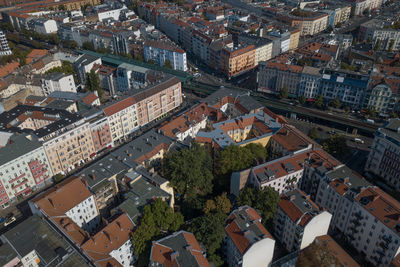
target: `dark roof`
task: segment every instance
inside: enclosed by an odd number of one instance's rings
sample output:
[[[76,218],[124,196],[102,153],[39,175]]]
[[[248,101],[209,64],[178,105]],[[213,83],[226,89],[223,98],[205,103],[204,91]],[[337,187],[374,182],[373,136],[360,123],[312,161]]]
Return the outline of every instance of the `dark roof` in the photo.
[[[0,166],[17,158],[25,155],[25,154],[41,147],[43,145],[34,137],[26,134],[22,134],[20,135],[15,135],[10,138],[11,143],[0,149]]]
[[[82,56],[78,57],[76,61],[75,60],[74,65],[78,65],[76,66],[83,65],[87,65],[93,62],[98,59],[100,58],[98,57],[87,54],[82,54]]]
[[[119,160],[122,161],[130,167],[133,168],[137,166],[136,160],[145,155],[152,152],[154,149],[160,145],[165,144],[169,147],[174,141],[174,140],[170,138],[157,133],[153,130],[152,130],[124,145],[118,149],[110,153]]]
[[[12,260],[19,256],[17,254],[13,249],[8,243],[5,243],[0,246],[0,265],[3,266],[4,266]]]
[[[59,99],[55,99],[46,105],[46,108],[50,108],[55,109],[65,110],[71,106],[75,103],[72,101],[65,100]]]
[[[6,238],[12,246],[21,256],[25,256],[33,250],[35,250],[41,260],[41,264],[48,266],[52,261],[54,265],[61,261],[61,256],[68,257],[74,255],[71,260],[75,262],[81,256],[75,255],[75,251],[65,239],[52,229],[50,225],[39,217],[35,215],[30,217],[4,234],[1,238]],[[83,263],[83,260],[79,260],[80,263]],[[78,265],[80,266],[84,266],[88,264]]]
[[[99,184],[108,179],[116,174],[119,174],[127,171],[128,167],[117,160],[111,156],[107,156],[97,161],[89,166],[84,168],[81,172],[78,173],[83,179],[87,181],[89,188],[95,191],[97,191],[93,189]]]
[[[56,81],[60,80],[60,79],[65,77],[70,76],[70,75],[60,72],[53,72],[55,73],[50,73],[45,76],[45,80],[49,80]]]
[[[65,127],[83,118],[78,114],[73,114],[65,110],[36,106],[23,105],[19,105],[7,112],[0,114],[0,131],[8,132],[21,133],[25,132],[34,134],[40,138]],[[20,120],[21,116],[28,117],[39,113],[46,117],[50,120],[53,120],[53,122],[37,130],[25,129],[21,129],[17,127],[21,121]]]
[[[397,145],[400,145],[400,119],[396,118],[397,119],[390,119],[384,127],[378,130],[379,132],[384,134],[387,137],[393,142],[397,143]]]
[[[169,76],[168,78],[153,86],[147,87],[143,89],[139,92],[133,95],[133,99],[134,99],[136,103],[154,95],[176,84],[181,82],[179,79],[173,76]]]

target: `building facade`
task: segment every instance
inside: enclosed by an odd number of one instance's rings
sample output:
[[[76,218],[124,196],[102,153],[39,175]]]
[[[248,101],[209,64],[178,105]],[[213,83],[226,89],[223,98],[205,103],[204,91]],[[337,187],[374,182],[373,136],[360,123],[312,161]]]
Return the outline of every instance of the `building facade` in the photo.
[[[146,62],[153,60],[157,65],[164,66],[169,63],[171,68],[175,70],[187,71],[187,64],[186,53],[184,50],[174,47],[163,42],[149,41],[144,42],[144,58]]]
[[[69,75],[62,73],[55,72],[46,76],[42,81],[42,88],[45,95],[48,95],[55,91],[60,91],[76,93],[77,92],[74,80],[73,75]]]

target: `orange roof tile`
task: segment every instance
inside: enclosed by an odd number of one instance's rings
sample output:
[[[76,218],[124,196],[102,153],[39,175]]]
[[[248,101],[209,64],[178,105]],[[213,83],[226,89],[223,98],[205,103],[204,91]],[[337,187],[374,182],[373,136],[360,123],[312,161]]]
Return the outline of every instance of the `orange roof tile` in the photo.
[[[29,64],[38,59],[50,53],[49,52],[49,51],[45,49],[34,49],[27,55],[26,59],[26,63]]]
[[[92,105],[94,101],[95,101],[99,98],[98,97],[95,93],[91,93],[81,99],[83,103],[87,104],[88,105]]]
[[[133,97],[128,97],[124,99],[105,108],[104,109],[104,113],[108,116],[110,116],[126,108],[135,104],[135,99],[134,101]]]
[[[19,67],[19,62],[12,62],[0,67],[0,78],[4,77],[11,73]]]

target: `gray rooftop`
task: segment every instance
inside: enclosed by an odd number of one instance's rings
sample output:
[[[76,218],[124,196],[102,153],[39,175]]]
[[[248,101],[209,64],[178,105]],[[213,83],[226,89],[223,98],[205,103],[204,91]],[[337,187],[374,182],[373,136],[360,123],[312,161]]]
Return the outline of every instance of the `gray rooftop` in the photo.
[[[39,148],[43,145],[33,136],[26,134],[21,134],[19,135],[15,135],[10,138],[11,143],[0,149],[0,166],[17,158],[23,156],[27,153]]]
[[[305,74],[318,76],[322,76],[321,71],[321,69],[319,68],[312,67],[308,66],[304,66],[303,69],[302,73]]]
[[[74,263],[80,263],[80,266],[88,266],[84,262],[67,241],[60,235],[51,228],[49,224],[37,216],[35,215],[30,217],[1,236],[2,241],[11,244],[13,248],[19,255],[24,256],[31,252],[33,250],[35,250],[41,261],[41,266],[55,266],[63,260],[67,262],[71,261]],[[69,260],[68,258],[72,256]]]
[[[99,57],[94,56],[87,54],[82,54],[82,55],[78,57],[74,63],[74,65],[78,66],[81,65],[87,65],[99,59]]]
[[[199,264],[196,259],[188,248],[188,243],[184,235],[184,231],[180,231],[172,234],[157,241],[155,242],[172,249],[173,252],[178,252],[178,257],[177,255],[176,262],[177,260],[179,266],[193,266],[191,267],[199,266]]]
[[[5,243],[0,246],[0,265],[3,266],[4,266],[12,260],[19,256],[17,254],[8,243]]]
[[[309,214],[314,216],[318,214],[319,214],[319,210],[311,200],[304,195],[304,193],[298,189],[294,189],[294,190],[284,193],[291,201],[302,213],[302,214],[309,213]]]
[[[346,184],[349,188],[350,191],[356,192],[360,192],[361,188],[364,187],[370,186],[370,184],[364,179],[348,167],[344,165],[340,167],[335,170],[330,171],[326,173],[326,177],[331,181],[337,179],[341,180],[341,181],[346,183]],[[345,182],[346,178],[348,178],[348,182]],[[333,185],[334,187],[339,185]]]
[[[50,102],[50,103],[46,105],[46,108],[51,108],[65,110],[75,103],[72,101],[64,100],[60,99],[56,99]]]
[[[171,198],[171,195],[166,192],[160,188],[151,183],[152,181],[143,176],[141,177],[137,176],[135,181],[131,185],[130,191],[124,194],[125,201],[122,202],[116,209],[127,213],[134,223],[137,224],[139,216],[144,206],[149,203],[152,199],[157,198]],[[131,174],[136,175],[140,175],[134,171],[127,174],[128,177]]]
[[[83,179],[87,181],[90,188],[95,191],[96,187],[103,182],[116,175],[121,174],[127,171],[128,167],[113,157],[109,155],[109,156],[103,158],[97,161],[89,166],[84,168],[78,175],[81,175]]]
[[[70,76],[70,74],[66,74],[59,72],[53,72],[55,73],[51,73],[45,76],[45,80],[48,80],[57,81],[65,77]]]
[[[121,68],[126,69],[130,71],[138,72],[142,73],[146,73],[149,69],[135,65],[127,63],[123,63],[119,65],[118,68]]]
[[[119,160],[122,161],[131,168],[135,168],[138,164],[136,161],[141,157],[151,152],[158,146],[164,143],[169,146],[174,143],[174,140],[166,136],[157,133],[153,130],[151,130],[139,137],[124,145],[111,153],[115,157]]]
[[[245,93],[247,92],[226,88],[221,88],[204,99],[203,98],[203,102],[205,102],[209,105],[213,106],[219,102],[222,98],[229,96],[235,98],[237,97],[237,102],[249,111],[254,110],[261,108],[263,108],[263,105],[250,96]]]
[[[383,135],[392,142],[396,144],[398,146],[400,146],[400,119],[396,118],[397,119],[390,119],[384,126],[384,127],[379,129],[377,134],[380,135],[384,134]]]

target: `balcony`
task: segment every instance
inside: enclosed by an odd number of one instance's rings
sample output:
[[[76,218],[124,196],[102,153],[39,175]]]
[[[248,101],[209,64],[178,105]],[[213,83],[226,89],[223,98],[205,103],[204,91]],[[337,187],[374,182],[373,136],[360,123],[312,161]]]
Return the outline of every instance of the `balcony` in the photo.
[[[387,250],[389,248],[388,244],[384,242],[380,242],[379,245],[379,246],[385,250]]]
[[[384,256],[385,254],[385,252],[383,250],[379,249],[376,250],[376,251],[379,255]]]
[[[354,227],[357,227],[361,225],[361,223],[359,222],[360,221],[355,219],[351,221],[354,225]]]
[[[358,219],[360,220],[363,219],[363,215],[362,217],[361,213],[354,213],[354,216]]]
[[[383,235],[382,238],[386,243],[391,243],[392,241],[391,237],[389,237],[385,235]]]

